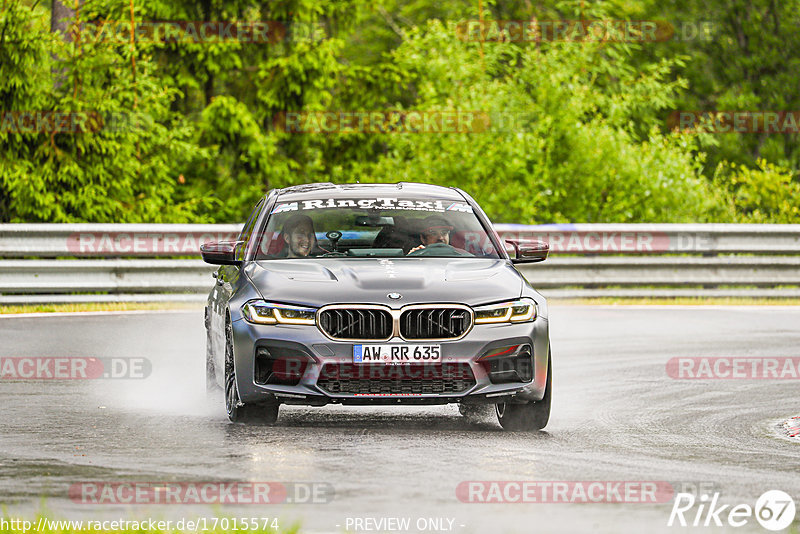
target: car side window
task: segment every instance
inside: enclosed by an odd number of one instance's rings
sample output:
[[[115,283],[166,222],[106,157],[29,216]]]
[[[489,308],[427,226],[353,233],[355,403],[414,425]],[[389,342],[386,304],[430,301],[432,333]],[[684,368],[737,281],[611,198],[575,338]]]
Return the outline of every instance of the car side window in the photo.
[[[249,240],[251,236],[262,205],[264,201],[263,197],[256,205],[252,211],[237,240],[243,242],[244,244],[240,246],[237,252],[239,259],[243,259],[244,252],[246,248],[246,244]]]

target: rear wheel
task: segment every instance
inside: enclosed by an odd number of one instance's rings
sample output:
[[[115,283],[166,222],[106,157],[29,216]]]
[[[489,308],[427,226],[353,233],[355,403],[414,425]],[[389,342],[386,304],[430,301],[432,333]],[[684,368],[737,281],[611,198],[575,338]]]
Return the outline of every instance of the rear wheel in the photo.
[[[232,333],[232,327],[229,320],[226,323],[225,376],[225,400],[226,412],[231,422],[254,424],[272,424],[276,422],[279,410],[279,404],[245,404],[241,402],[236,381],[235,364],[233,356]]]
[[[552,381],[552,367],[550,354],[548,354],[548,366],[545,391],[544,397],[539,401],[522,404],[500,403],[496,405],[496,409],[498,420],[502,427],[507,430],[535,431],[545,428],[549,420],[551,405]]]

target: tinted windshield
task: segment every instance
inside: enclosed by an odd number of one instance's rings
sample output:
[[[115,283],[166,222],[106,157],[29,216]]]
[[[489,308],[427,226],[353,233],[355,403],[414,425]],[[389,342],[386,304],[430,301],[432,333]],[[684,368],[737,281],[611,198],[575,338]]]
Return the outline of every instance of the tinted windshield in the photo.
[[[256,259],[354,257],[397,257],[401,256],[470,257],[500,258],[498,252],[469,204],[462,202],[416,198],[361,198],[325,198],[277,203],[269,216],[266,227],[261,234]]]

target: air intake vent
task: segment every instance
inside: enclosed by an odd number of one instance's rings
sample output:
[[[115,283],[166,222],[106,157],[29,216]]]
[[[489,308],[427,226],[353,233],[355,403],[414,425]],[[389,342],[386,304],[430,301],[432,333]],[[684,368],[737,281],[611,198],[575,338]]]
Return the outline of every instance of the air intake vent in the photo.
[[[475,377],[468,363],[445,363],[441,365],[428,365],[414,364],[397,366],[375,365],[358,365],[350,363],[333,364],[329,363],[323,366],[316,384],[324,391],[331,394],[374,395],[395,395],[457,394],[464,393],[476,384]]]

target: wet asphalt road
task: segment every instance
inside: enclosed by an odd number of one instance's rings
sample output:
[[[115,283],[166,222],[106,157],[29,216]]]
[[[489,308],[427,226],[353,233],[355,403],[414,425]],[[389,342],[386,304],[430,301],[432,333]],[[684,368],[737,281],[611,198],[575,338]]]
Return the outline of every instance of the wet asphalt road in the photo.
[[[782,489],[800,502],[800,445],[777,435],[775,423],[800,412],[797,380],[673,380],[665,372],[666,361],[675,356],[800,356],[800,308],[778,307],[685,308],[681,307],[551,307],[554,374],[553,413],[545,433],[504,433],[491,416],[475,423],[460,417],[455,407],[284,407],[276,427],[246,427],[227,423],[221,398],[206,399],[204,388],[204,336],[201,311],[0,319],[0,357],[75,356],[148,358],[153,373],[145,380],[0,381],[0,500],[11,515],[33,516],[44,504],[52,516],[89,519],[112,518],[278,517],[282,528],[301,520],[303,532],[343,532],[349,518],[409,517],[413,532],[673,532],[691,529],[665,526],[673,504],[471,504],[458,501],[455,487],[467,480],[612,481],[667,481],[685,488],[701,484],[721,493],[720,502],[753,504],[765,490]],[[191,505],[84,505],[69,500],[69,486],[80,482],[201,481],[211,480],[330,483],[335,493],[331,502],[319,504],[213,506]],[[744,528],[707,528],[702,531],[767,532],[752,518]],[[422,530],[415,526],[420,518],[445,518],[443,528]]]

